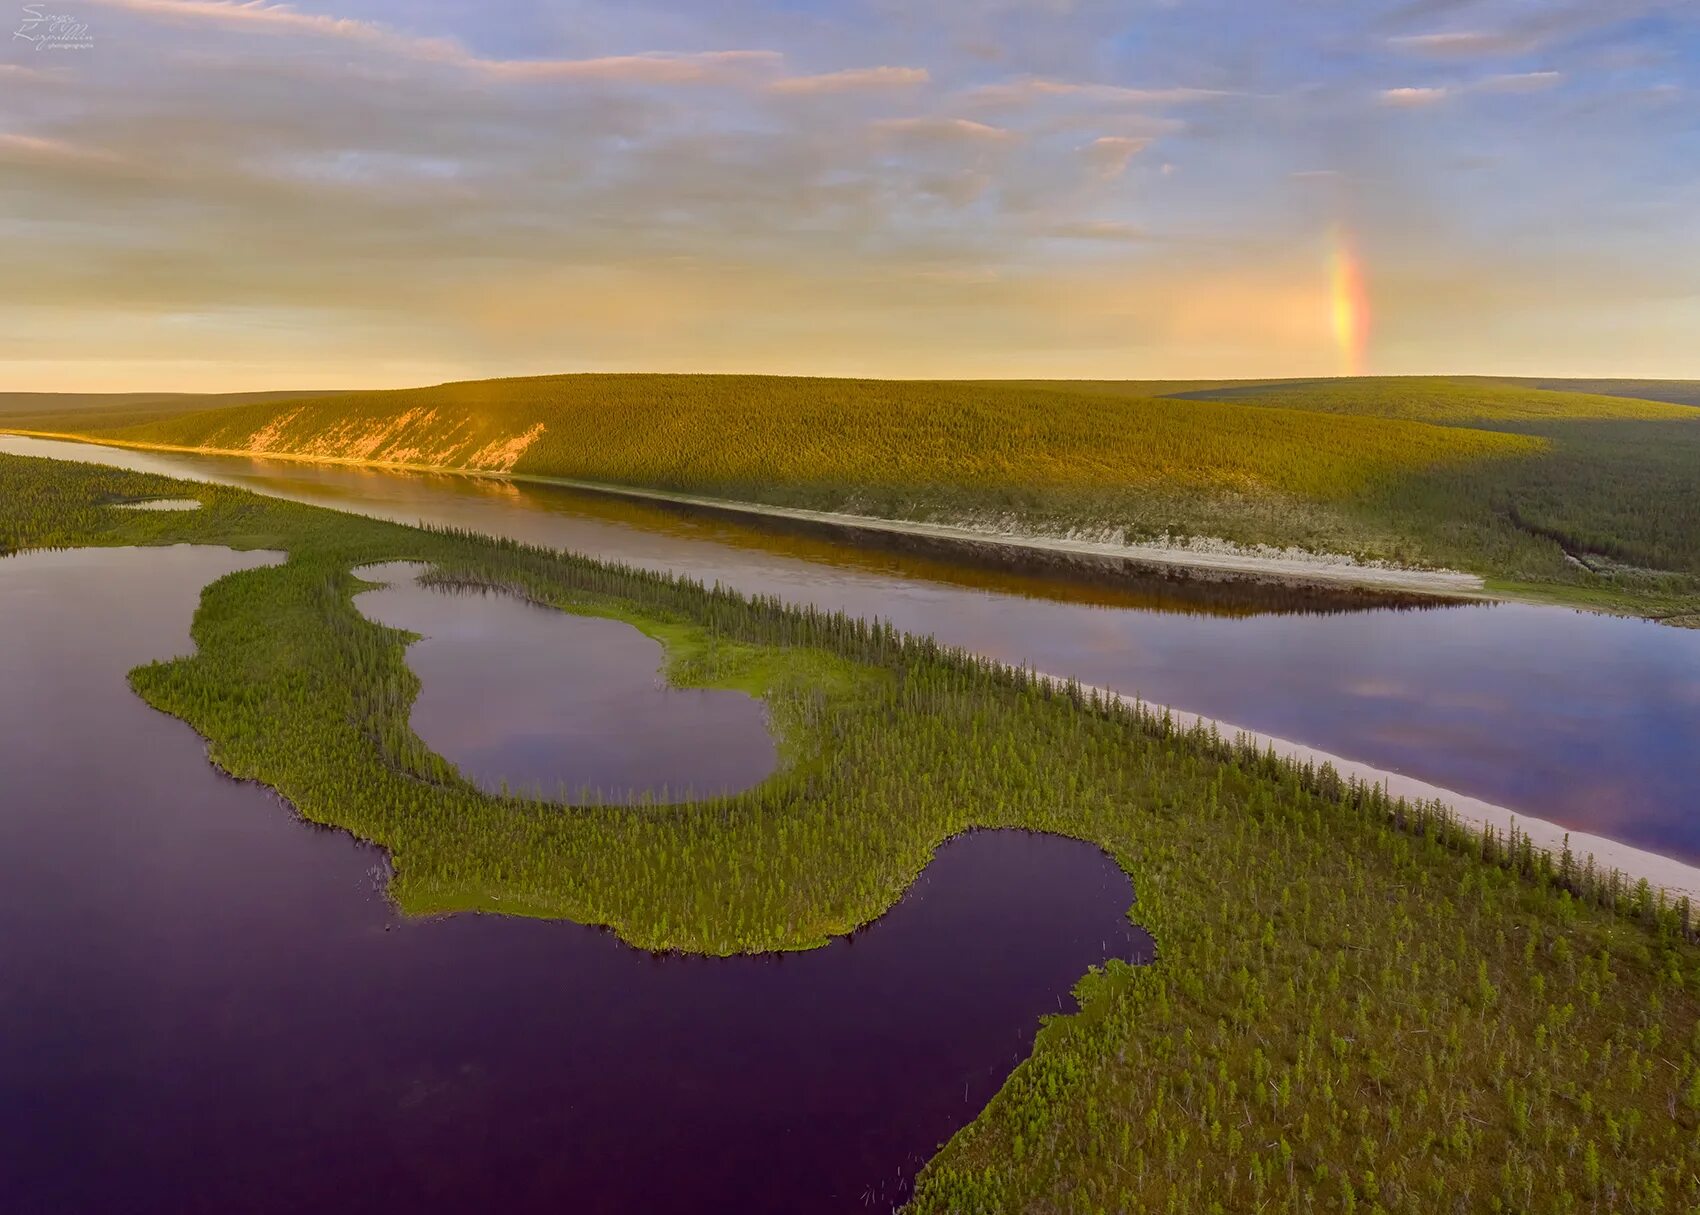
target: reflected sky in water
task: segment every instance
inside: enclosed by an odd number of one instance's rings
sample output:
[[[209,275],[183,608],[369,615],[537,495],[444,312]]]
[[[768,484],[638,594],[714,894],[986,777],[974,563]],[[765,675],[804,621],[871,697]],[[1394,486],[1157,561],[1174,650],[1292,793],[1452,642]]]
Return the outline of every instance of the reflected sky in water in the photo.
[[[972,1118],[1030,1049],[1042,1015],[1070,1008],[1069,991],[1092,963],[1151,958],[1152,940],[1127,920],[1133,893],[1127,878],[1098,848],[1056,837],[988,831],[947,843],[896,908],[861,932],[807,953],[725,959],[652,956],[592,927],[484,914],[403,920],[383,897],[383,855],[342,832],[305,825],[266,788],[219,774],[190,727],[145,705],[124,682],[131,666],[190,650],[189,621],[206,582],[270,558],[208,547],[31,553],[0,559],[0,891],[0,1211],[10,1215],[264,1215],[378,1211],[694,1215],[698,1212],[856,1212],[893,1207],[936,1146]]]
[[[620,620],[580,616],[531,604],[505,593],[419,585],[415,578],[430,567],[392,562],[355,571],[367,581],[387,584],[356,596],[356,605],[370,620],[420,635],[407,651],[407,663],[422,682],[409,724],[432,750],[455,764],[465,778],[489,792],[509,791],[574,803],[688,800],[743,791],[763,780],[777,767],[777,751],[761,702],[738,690],[669,687],[661,670],[666,658],[661,644]]]

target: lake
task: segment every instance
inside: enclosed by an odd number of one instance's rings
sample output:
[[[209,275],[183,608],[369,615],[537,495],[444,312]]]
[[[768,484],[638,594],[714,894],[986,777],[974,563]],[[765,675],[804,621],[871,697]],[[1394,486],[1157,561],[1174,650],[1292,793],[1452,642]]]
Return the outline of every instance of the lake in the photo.
[[[125,684],[132,666],[190,651],[189,623],[205,583],[276,559],[204,546],[27,553],[0,564],[0,1126],[0,1210],[16,1215],[414,1211],[421,1212],[831,1212],[889,1208],[943,1140],[973,1117],[1030,1049],[1041,1015],[1070,1010],[1072,984],[1103,959],[1149,960],[1153,943],[1127,920],[1133,890],[1103,853],[1075,841],[1014,832],[977,833],[948,843],[894,910],[854,936],[807,953],[726,959],[648,955],[586,926],[485,915],[406,920],[383,897],[389,869],[380,850],[301,820],[269,790],[220,775],[187,725],[148,707]]]
[[[409,717],[413,731],[487,793],[532,794],[567,803],[687,800],[743,792],[773,773],[779,760],[762,703],[739,691],[669,687],[661,671],[665,656],[661,645],[622,621],[575,615],[525,602],[503,592],[421,586],[415,578],[430,567],[402,562],[357,569],[360,578],[387,585],[355,596],[356,607],[371,620],[421,636],[407,651],[407,661],[422,685]]]

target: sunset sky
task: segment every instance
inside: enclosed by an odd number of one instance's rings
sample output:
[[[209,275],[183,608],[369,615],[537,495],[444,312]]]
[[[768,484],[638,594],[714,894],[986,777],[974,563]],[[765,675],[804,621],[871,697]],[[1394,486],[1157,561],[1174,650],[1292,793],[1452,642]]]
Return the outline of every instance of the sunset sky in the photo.
[[[491,375],[598,369],[942,376],[1220,377],[1409,372],[1700,377],[1700,4],[1689,0],[769,0],[468,3],[445,0],[326,0],[291,6],[191,0],[52,0],[35,11],[70,19],[57,27],[0,0],[0,220],[0,391],[392,386]]]

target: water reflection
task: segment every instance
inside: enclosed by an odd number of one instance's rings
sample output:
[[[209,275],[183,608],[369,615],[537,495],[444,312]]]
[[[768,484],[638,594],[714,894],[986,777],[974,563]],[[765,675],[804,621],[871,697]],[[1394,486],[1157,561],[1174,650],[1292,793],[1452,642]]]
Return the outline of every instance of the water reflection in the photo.
[[[959,544],[929,537],[865,531],[771,516],[757,521],[686,504],[667,504],[569,487],[485,477],[388,470],[257,457],[187,456],[0,435],[0,451],[100,462],[130,469],[211,481],[407,523],[444,521],[426,503],[433,498],[453,500],[461,512],[487,522],[504,515],[539,515],[580,524],[568,542],[559,537],[535,541],[590,552],[606,531],[620,535],[618,558],[638,564],[657,564],[639,537],[720,546],[893,580],[930,582],[975,591],[1132,610],[1239,617],[1269,614],[1329,614],[1376,609],[1432,610],[1456,603],[1443,597],[1347,586],[1300,586],[1242,578],[1211,578],[1082,556]],[[677,548],[653,547],[658,559],[677,556]]]
[[[203,505],[198,499],[178,498],[157,498],[130,502],[119,502],[111,504],[114,509],[166,512],[178,512],[198,510]]]
[[[388,585],[356,596],[356,605],[368,618],[421,636],[407,651],[407,661],[422,683],[409,722],[424,743],[486,791],[524,793],[574,804],[683,800],[740,792],[766,778],[777,766],[777,751],[760,702],[739,691],[670,687],[659,671],[666,659],[661,645],[622,621],[579,616],[530,604],[504,593],[418,584],[426,566],[393,562],[356,571],[363,579]]]
[[[901,1200],[917,1166],[984,1105],[1088,966],[1107,957],[1149,958],[1150,940],[1128,923],[1129,882],[1104,854],[1076,842],[1012,832],[981,833],[947,844],[900,905],[857,936],[805,954],[741,959],[653,958],[591,928],[483,915],[401,921],[382,897],[383,857],[340,832],[308,829],[263,788],[218,775],[191,729],[139,701],[124,683],[129,667],[189,649],[188,622],[204,582],[268,558],[204,548],[40,552],[0,561],[0,1009],[0,1207],[8,1215],[266,1215],[302,1212],[825,1212],[881,1209]]]

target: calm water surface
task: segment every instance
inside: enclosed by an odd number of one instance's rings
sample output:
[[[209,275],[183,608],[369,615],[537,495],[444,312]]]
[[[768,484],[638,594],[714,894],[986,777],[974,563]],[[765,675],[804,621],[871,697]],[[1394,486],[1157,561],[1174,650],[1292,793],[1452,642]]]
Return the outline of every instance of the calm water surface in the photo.
[[[428,566],[394,563],[360,568],[359,577],[388,585],[356,596],[358,610],[374,621],[422,635],[407,651],[407,662],[422,682],[409,722],[422,741],[457,766],[464,777],[488,791],[536,792],[557,800],[578,803],[683,800],[744,791],[769,776],[777,766],[777,750],[761,702],[739,691],[669,687],[662,673],[663,646],[622,621],[575,615],[531,604],[503,593],[426,587],[414,581]]]
[[[987,571],[676,513],[607,496],[481,480],[273,461],[161,455],[0,436],[0,450],[63,456],[236,484],[260,491],[401,521],[446,524],[592,554],[891,621],[903,629],[1315,746],[1556,821],[1694,861],[1700,854],[1700,632],[1552,608],[1499,605],[1341,613],[1253,612],[1184,594],[1161,582],[1113,590]]]
[[[578,925],[478,916],[405,922],[382,897],[383,856],[342,833],[306,825],[265,789],[218,775],[189,727],[144,705],[124,683],[131,666],[190,650],[188,623],[205,582],[268,559],[204,547],[43,553],[0,559],[0,1208],[9,1215],[295,1212],[822,1212],[885,1209],[936,1145],[976,1113],[1030,1046],[1040,1015],[1072,1007],[1067,992],[1088,966],[1107,957],[1148,958],[1151,943],[1125,919],[1132,895],[1125,877],[1096,849],[1050,837],[988,832],[948,844],[900,906],[861,934],[805,954],[725,960],[649,956]]]

